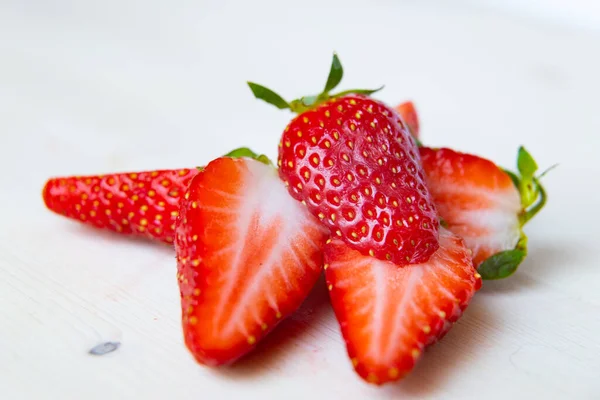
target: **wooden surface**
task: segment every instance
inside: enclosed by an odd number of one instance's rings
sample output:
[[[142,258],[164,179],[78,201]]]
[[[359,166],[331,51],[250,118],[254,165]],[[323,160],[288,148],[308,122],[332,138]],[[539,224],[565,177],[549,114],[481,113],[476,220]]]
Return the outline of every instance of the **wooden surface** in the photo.
[[[477,11],[393,1],[345,2],[304,1],[288,7],[281,2],[121,1],[88,2],[7,0],[0,3],[0,398],[5,399],[145,399],[182,398],[223,399],[310,398],[314,399],[487,398],[600,399],[600,301],[598,153],[600,146],[600,35]],[[381,388],[368,387],[353,374],[322,283],[295,317],[281,325],[257,352],[233,368],[215,371],[197,365],[182,344],[174,253],[169,247],[128,240],[81,227],[44,210],[40,188],[49,176],[196,166],[242,144],[274,156],[278,138],[290,115],[254,101],[244,81],[264,82],[289,97],[316,92],[324,82],[332,50],[338,51],[347,72],[342,87],[387,85],[378,98],[393,104],[411,97],[421,112],[424,141],[435,146],[448,145],[488,157],[512,168],[518,144],[525,144],[543,168],[559,162],[560,166],[543,179],[551,196],[546,210],[527,226],[531,253],[516,275],[503,282],[486,282],[463,317],[443,341],[429,350],[412,375],[402,382]],[[88,355],[89,349],[108,340],[122,343],[116,351],[102,356]]]

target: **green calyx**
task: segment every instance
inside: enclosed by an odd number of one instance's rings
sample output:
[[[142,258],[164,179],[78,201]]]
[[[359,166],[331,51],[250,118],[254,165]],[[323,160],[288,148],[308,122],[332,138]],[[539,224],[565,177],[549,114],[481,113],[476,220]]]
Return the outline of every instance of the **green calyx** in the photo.
[[[521,227],[529,221],[544,207],[547,201],[547,194],[540,181],[541,177],[547,173],[554,166],[537,176],[538,166],[536,162],[529,152],[522,146],[518,148],[517,165],[518,174],[506,170],[519,192],[521,199],[522,210],[519,216]]]
[[[527,254],[527,238],[523,233],[515,249],[503,251],[495,254],[484,261],[478,268],[478,272],[484,280],[496,280],[506,278],[512,275],[516,271],[518,267],[525,258]]]
[[[523,226],[535,216],[545,205],[547,201],[547,193],[539,180],[553,167],[536,176],[539,167],[536,162],[529,152],[522,146],[518,149],[517,162],[517,173],[508,170],[504,170],[511,178],[520,195],[522,210],[519,215],[519,219],[521,228],[521,235],[519,241],[514,249],[501,252],[494,255],[485,260],[478,268],[478,273],[481,275],[482,279],[491,280],[503,279],[512,275],[527,255],[527,237],[522,230]]]
[[[224,155],[224,157],[237,158],[250,158],[271,166],[273,165],[270,159],[266,155],[262,154],[258,154],[246,147],[242,147],[233,150],[228,153]]]
[[[334,94],[329,93],[338,86],[342,79],[343,75],[343,68],[338,56],[334,53],[328,77],[324,88],[322,92],[316,95],[306,96],[288,102],[278,94],[262,85],[251,82],[247,82],[252,92],[256,98],[264,101],[280,109],[288,109],[297,114],[300,114],[329,100],[351,94],[355,94],[370,95],[382,89],[382,86],[376,89],[355,89],[347,90]]]
[[[250,158],[258,161],[270,166],[273,166],[273,164],[267,156],[263,154],[258,154],[246,147],[241,147],[231,151],[221,157],[238,158]],[[204,166],[200,166],[195,168],[200,171],[203,171],[205,167]]]

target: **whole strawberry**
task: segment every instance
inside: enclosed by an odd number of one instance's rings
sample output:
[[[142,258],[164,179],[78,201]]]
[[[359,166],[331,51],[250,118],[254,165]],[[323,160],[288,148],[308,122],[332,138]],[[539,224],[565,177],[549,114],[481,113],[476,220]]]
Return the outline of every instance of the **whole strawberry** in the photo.
[[[175,236],[175,222],[178,216],[180,200],[189,182],[197,173],[197,169],[179,169],[123,173],[89,176],[56,177],[47,181],[43,190],[43,199],[47,208],[56,213],[94,227],[109,230],[123,234],[145,237],[172,244]]]
[[[432,199],[425,184],[417,146],[406,124],[395,110],[369,97],[373,90],[352,90],[333,95],[328,94],[341,80],[343,72],[339,59],[334,55],[331,71],[323,93],[288,103],[272,91],[254,83],[249,84],[256,97],[282,108],[288,108],[299,114],[286,127],[281,140],[278,159],[279,173],[294,198],[305,203],[311,213],[329,227],[332,235],[341,239],[351,248],[368,255],[400,265],[425,262],[437,249],[439,223]]]
[[[51,178],[46,182],[42,192],[44,203],[48,209],[58,214],[96,228],[109,230],[120,234],[146,238],[173,244],[175,236],[175,222],[179,213],[180,201],[191,180],[203,167],[107,174],[103,175],[59,177]],[[228,153],[223,157],[245,157],[256,158],[263,162],[265,156],[260,156],[243,146]]]

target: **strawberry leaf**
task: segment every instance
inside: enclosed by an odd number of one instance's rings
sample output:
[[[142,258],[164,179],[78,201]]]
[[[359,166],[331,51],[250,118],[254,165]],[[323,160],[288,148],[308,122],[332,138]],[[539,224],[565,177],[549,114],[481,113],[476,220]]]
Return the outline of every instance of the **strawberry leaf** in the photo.
[[[554,169],[559,166],[559,164],[555,164],[549,167],[537,176],[538,181],[539,180],[543,177],[548,173]]]
[[[494,255],[485,260],[478,268],[478,273],[481,275],[482,279],[489,280],[494,280],[506,278],[513,274],[526,256],[526,251],[522,249],[515,249],[501,252]]]
[[[507,169],[503,169],[503,170],[511,179],[514,185],[517,189],[519,189],[520,183],[520,179],[518,175],[511,171]]]
[[[244,157],[253,159],[261,162],[268,165],[272,165],[271,161],[266,155],[260,154],[260,155],[256,153],[250,149],[246,147],[242,147],[233,150],[223,156],[225,157],[236,158],[240,158]]]
[[[536,197],[534,201],[530,205],[521,216],[521,225],[523,225],[533,218],[545,205],[547,201],[547,194],[543,186],[542,186],[537,178],[532,178],[531,183],[535,187]]]
[[[316,95],[306,96],[288,102],[279,95],[270,89],[256,83],[248,81],[247,83],[256,98],[264,101],[280,109],[290,109],[293,113],[300,114],[321,104],[331,99],[353,94],[359,94],[368,96],[383,89],[384,86],[374,89],[356,89],[346,90],[339,93],[330,95],[329,92],[339,85],[343,77],[343,68],[338,56],[334,53],[327,81],[324,90],[320,93]]]
[[[521,201],[525,210],[535,203],[539,196],[539,191],[538,186],[534,180],[534,175],[538,168],[538,165],[529,152],[521,145],[518,150],[517,163],[518,170],[521,176],[518,187],[521,195]]]
[[[279,95],[273,91],[261,85],[251,82],[247,82],[248,85],[256,98],[264,101],[280,109],[290,109],[290,104]]]
[[[517,162],[518,169],[521,175],[525,179],[531,179],[534,175],[537,170],[538,170],[538,166],[536,162],[529,152],[522,146],[520,146],[518,151]]]
[[[328,93],[336,87],[341,82],[343,75],[343,69],[340,61],[336,53],[334,53],[330,70],[328,78],[324,89],[324,93]]]
[[[370,95],[381,90],[385,87],[383,84],[382,86],[376,89],[352,89],[341,92],[330,97],[335,98],[336,98],[344,96],[350,94],[357,94]]]
[[[319,96],[314,96],[314,95],[312,96],[307,96],[303,97],[300,99],[303,105],[308,106],[306,107],[311,106],[316,103],[319,99]]]
[[[520,194],[523,209],[520,217],[522,226],[543,208],[547,200],[547,195],[539,180],[542,176],[555,167],[553,166],[543,172],[540,176],[536,177],[535,174],[538,170],[538,166],[536,162],[529,152],[521,145],[518,150],[517,161],[517,167],[519,174],[516,174],[506,169],[502,170],[510,177]]]

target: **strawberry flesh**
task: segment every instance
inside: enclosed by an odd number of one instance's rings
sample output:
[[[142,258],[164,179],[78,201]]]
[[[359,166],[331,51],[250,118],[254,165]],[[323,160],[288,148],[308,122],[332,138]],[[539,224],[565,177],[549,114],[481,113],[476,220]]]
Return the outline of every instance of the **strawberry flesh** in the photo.
[[[289,196],[275,169],[252,159],[219,158],[213,161],[193,179],[182,203],[175,244],[178,263],[178,278],[181,295],[185,343],[198,362],[211,366],[230,364],[254,348],[256,344],[283,319],[295,311],[306,297],[322,271],[322,251],[328,232],[304,207]]]
[[[514,249],[521,236],[521,224],[519,220],[519,214],[522,210],[520,195],[509,175],[490,161],[473,155],[457,152],[448,148],[436,149],[421,147],[420,152],[426,179],[440,216],[452,232],[461,236],[472,251],[474,263],[476,267],[491,256],[502,251]]]
[[[47,181],[43,190],[43,199],[47,208],[56,213],[96,228],[105,229],[124,234],[148,238],[172,244],[174,240],[175,224],[178,213],[180,198],[188,184],[198,171],[194,169],[180,169],[125,173],[91,176],[78,176],[54,178]]]
[[[462,314],[473,295],[481,287],[481,279],[473,266],[469,251],[461,239],[445,229],[440,227],[440,247],[426,263],[409,265],[399,268],[392,263],[365,256],[352,249],[339,239],[332,240],[325,248],[326,276],[332,304],[344,338],[346,342],[348,354],[357,373],[369,383],[379,384],[400,379],[412,370],[425,347],[439,340]]]
[[[432,199],[425,184],[417,148],[404,123],[396,112],[379,102],[363,96],[352,95],[331,100],[296,117],[286,128],[280,145],[279,156],[280,175],[285,182],[292,197],[305,203],[312,214],[328,227],[333,236],[341,239],[351,248],[383,260],[389,260],[399,265],[424,262],[438,249],[438,220]]]
[[[416,109],[414,105],[411,101],[407,101],[398,105],[395,109],[402,118],[408,127],[411,133],[415,138],[419,138],[420,130],[420,125],[418,115]]]

